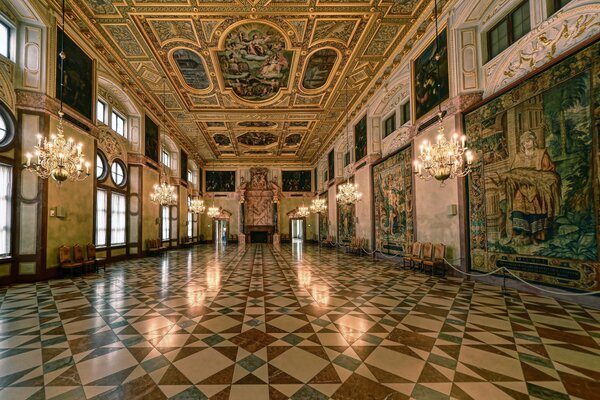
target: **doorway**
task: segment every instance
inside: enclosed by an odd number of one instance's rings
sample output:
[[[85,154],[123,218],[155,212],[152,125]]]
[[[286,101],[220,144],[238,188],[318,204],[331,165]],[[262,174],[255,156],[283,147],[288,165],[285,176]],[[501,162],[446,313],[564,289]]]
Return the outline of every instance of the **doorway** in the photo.
[[[227,229],[228,224],[228,220],[222,220],[218,219],[220,220],[214,220],[214,242],[217,244],[226,244],[227,242],[228,228]]]
[[[293,243],[302,243],[304,240],[304,220],[302,219],[292,219],[291,222],[291,238]]]

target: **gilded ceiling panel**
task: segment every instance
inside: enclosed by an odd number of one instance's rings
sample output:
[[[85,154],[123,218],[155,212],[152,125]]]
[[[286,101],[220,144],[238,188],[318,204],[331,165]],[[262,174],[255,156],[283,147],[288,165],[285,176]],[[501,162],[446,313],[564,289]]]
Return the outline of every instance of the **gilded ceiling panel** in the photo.
[[[194,135],[203,140],[190,143],[203,148],[194,149],[209,163],[223,157],[240,156],[239,162],[273,161],[283,154],[289,157],[286,162],[306,163],[314,160],[336,134],[345,119],[345,112],[364,96],[368,96],[372,80],[379,81],[381,74],[414,37],[407,35],[411,26],[428,20],[421,14],[427,3],[423,0],[319,0],[315,2],[305,0],[65,0],[72,6],[77,26],[84,27],[95,36],[103,36],[104,42],[94,41],[93,46],[98,47],[98,43],[108,43],[105,53],[114,67],[130,76],[124,80],[137,87],[135,92],[154,99],[152,108],[162,104],[164,77],[167,82],[167,106],[172,123],[185,138]],[[349,78],[349,100],[345,98],[345,78]],[[255,148],[266,145],[269,150]],[[190,122],[197,125],[191,131]]]

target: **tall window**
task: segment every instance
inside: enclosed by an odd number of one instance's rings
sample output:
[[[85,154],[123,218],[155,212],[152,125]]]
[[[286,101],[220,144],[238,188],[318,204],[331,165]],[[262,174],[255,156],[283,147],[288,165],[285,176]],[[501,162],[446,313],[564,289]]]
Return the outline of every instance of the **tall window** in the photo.
[[[125,244],[126,211],[126,195],[112,192],[111,213],[111,245],[116,245]]]
[[[4,23],[0,21],[0,55],[10,59],[10,30],[9,26]]]
[[[161,238],[164,242],[170,239],[170,207],[168,206],[162,206],[162,227],[161,231],[162,233]]]
[[[102,123],[106,124],[107,114],[107,104],[101,100],[99,98],[97,101],[97,107],[96,112],[97,120]]]
[[[161,151],[161,163],[170,168],[171,166],[171,158],[170,154],[167,150],[163,149]]]
[[[396,130],[396,114],[394,111],[389,117],[385,119],[384,124],[384,138],[388,136]]]
[[[115,132],[124,137],[126,137],[125,122],[125,118],[119,113],[114,110],[112,112],[111,123],[111,127]]]
[[[562,8],[568,4],[571,0],[547,0],[547,6],[548,16],[552,15]]]
[[[407,101],[401,105],[400,108],[400,125],[402,126],[410,121],[411,117],[410,116],[410,101]]]
[[[107,204],[107,191],[100,189],[97,190],[96,207],[96,232],[95,243],[97,247],[102,247],[106,246],[107,230]]]
[[[12,166],[0,164],[0,257],[6,256],[10,255],[11,239],[11,228],[12,208],[11,204],[12,196]]]
[[[190,210],[189,212],[189,207],[191,204],[191,197],[188,196],[188,204],[187,223],[187,236],[191,239],[193,236],[193,214]],[[190,172],[189,170],[188,173]]]
[[[114,161],[111,167],[111,176],[115,184],[120,187],[124,185],[126,180],[125,179],[125,174],[124,169],[120,162],[116,161]]]
[[[492,59],[518,40],[523,36],[530,31],[530,13],[529,0],[526,0],[488,31],[487,35],[488,47],[488,61]]]

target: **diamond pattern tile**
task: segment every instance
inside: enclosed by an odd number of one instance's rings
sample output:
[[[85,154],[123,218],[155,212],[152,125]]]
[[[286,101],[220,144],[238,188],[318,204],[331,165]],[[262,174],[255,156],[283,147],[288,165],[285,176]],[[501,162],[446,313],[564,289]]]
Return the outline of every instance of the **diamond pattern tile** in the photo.
[[[8,399],[354,399],[595,399],[600,391],[600,310],[515,291],[505,298],[496,287],[455,278],[439,278],[399,269],[395,262],[353,256],[308,245],[300,253],[296,247],[257,245],[239,249],[233,245],[218,251],[205,245],[171,252],[164,256],[116,263],[106,271],[94,275],[0,288],[0,399]]]

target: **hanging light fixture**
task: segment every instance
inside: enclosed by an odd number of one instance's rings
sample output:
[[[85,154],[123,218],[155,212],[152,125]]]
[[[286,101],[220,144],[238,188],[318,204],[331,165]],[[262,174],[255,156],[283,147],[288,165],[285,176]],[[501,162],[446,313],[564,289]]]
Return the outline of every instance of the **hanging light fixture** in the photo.
[[[348,176],[346,182],[338,187],[338,194],[336,195],[336,199],[339,204],[344,204],[349,205],[354,204],[359,201],[362,197],[362,193],[358,191],[358,185],[350,183],[350,177]],[[346,148],[348,154],[349,152],[349,137],[348,133],[349,123],[349,112],[348,87],[348,78],[346,78],[346,91],[345,95],[346,99]]]
[[[191,200],[189,207],[190,212],[198,214],[203,214],[206,208],[202,199],[196,198],[198,199],[195,199]]]
[[[466,136],[462,135],[460,139],[458,134],[454,132],[449,141],[445,136],[443,122],[443,115],[440,102],[438,105],[438,133],[435,144],[426,140],[421,143],[418,158],[414,162],[415,174],[420,178],[424,180],[429,180],[434,178],[444,184],[445,180],[465,176],[471,171],[471,167],[473,160],[473,156],[466,146]],[[437,69],[437,80],[439,85],[440,77],[439,66],[441,57],[439,53],[439,35],[438,24],[437,1],[434,0],[435,38],[435,52],[434,57]]]
[[[313,199],[310,207],[310,211],[317,214],[321,214],[325,212],[327,208],[326,200],[319,197],[317,199]]]
[[[172,206],[177,204],[177,196],[175,187],[167,184],[165,181],[160,184],[154,184],[154,192],[150,194],[151,201],[155,202],[163,206]]]
[[[207,215],[210,218],[215,218],[219,216],[220,214],[220,209],[219,207],[215,207],[213,202],[213,204],[212,206],[208,208]]]
[[[163,206],[171,206],[177,204],[177,195],[175,187],[167,183],[168,179],[166,175],[161,172],[159,180],[160,180],[159,184],[154,184],[154,192],[150,194],[151,201],[155,202]],[[166,77],[163,83],[163,127],[166,135]]]
[[[304,218],[310,215],[310,212],[308,207],[307,207],[303,204],[304,205],[300,206],[296,212],[296,216],[301,217],[299,218]]]
[[[74,181],[80,181],[85,179],[90,175],[89,171],[90,163],[85,161],[82,143],[75,144],[73,138],[66,139],[64,136],[63,123],[63,98],[64,76],[64,61],[66,57],[64,50],[65,20],[65,2],[62,0],[62,20],[60,62],[60,89],[59,93],[60,103],[59,119],[56,134],[51,134],[49,138],[38,134],[37,137],[37,142],[34,148],[34,161],[31,153],[26,153],[26,163],[22,165],[25,169],[34,173],[39,177],[43,179],[47,179],[51,177],[56,181],[58,185],[67,180]]]

